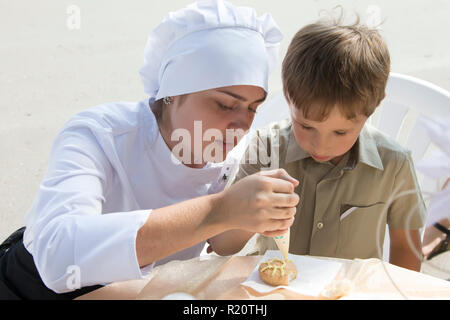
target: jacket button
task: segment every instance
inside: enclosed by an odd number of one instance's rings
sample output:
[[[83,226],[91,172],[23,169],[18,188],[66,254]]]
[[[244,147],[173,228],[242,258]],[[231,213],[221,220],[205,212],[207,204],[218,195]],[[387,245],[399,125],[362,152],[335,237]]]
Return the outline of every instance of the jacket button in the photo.
[[[324,226],[322,222],[318,222],[317,225],[317,229],[321,230],[323,227]]]

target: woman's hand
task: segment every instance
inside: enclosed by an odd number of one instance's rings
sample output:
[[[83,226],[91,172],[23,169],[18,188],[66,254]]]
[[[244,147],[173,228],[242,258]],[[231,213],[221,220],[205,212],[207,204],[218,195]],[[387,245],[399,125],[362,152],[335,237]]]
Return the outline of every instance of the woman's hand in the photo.
[[[300,183],[289,175],[284,169],[278,169],[269,171],[262,171],[247,177],[239,181],[228,189],[223,191],[220,199],[217,203],[215,210],[213,210],[214,218],[218,220],[225,225],[227,229],[239,229],[268,236],[274,236],[282,234],[292,225],[296,211],[296,207],[299,201],[299,196],[294,192],[294,188]]]

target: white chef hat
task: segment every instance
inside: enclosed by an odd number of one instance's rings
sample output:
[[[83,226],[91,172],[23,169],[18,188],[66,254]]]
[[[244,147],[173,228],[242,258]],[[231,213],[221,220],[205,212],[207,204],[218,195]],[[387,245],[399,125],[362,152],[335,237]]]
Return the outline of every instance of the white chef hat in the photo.
[[[160,24],[152,31],[147,42],[144,53],[144,63],[139,72],[146,92],[153,101],[168,96],[174,96],[216,88],[235,85],[252,85],[262,87],[267,93],[269,75],[276,65],[278,56],[278,48],[283,36],[271,15],[267,13],[258,18],[254,9],[246,7],[237,7],[226,1],[220,0],[206,0],[196,2],[178,11],[168,13]]]

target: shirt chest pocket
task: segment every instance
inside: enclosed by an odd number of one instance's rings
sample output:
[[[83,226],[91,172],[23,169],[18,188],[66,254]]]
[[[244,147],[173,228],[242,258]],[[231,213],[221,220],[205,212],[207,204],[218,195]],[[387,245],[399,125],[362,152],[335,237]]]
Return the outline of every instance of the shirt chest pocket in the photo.
[[[381,202],[365,205],[358,205],[344,204],[341,206],[337,246],[336,251],[337,257],[350,259],[359,258],[363,259],[372,258],[380,258],[378,251],[378,245],[382,256],[382,251],[386,226],[386,216],[385,203]]]

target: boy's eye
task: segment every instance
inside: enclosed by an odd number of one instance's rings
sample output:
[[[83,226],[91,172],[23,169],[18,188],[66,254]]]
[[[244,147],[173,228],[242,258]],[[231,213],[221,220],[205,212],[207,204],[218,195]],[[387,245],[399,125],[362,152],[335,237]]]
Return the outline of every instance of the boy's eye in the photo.
[[[256,109],[248,108],[249,111],[256,114],[257,112],[257,110]]]
[[[313,129],[310,127],[306,126],[302,124],[300,124],[303,129],[308,130]]]
[[[337,136],[342,136],[346,135],[346,132],[340,131],[335,131],[335,134],[339,135]]]

